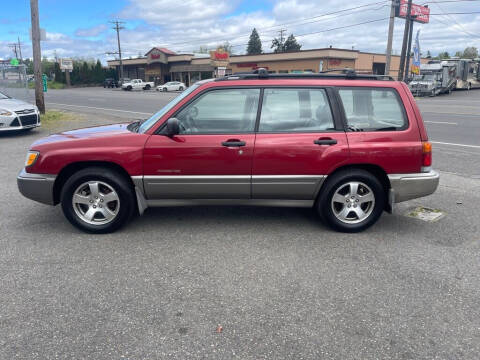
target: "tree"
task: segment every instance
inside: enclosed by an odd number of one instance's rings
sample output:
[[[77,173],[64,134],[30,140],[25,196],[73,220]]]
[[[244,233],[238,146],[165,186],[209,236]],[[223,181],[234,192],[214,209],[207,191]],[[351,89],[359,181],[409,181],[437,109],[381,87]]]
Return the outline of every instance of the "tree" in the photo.
[[[444,52],[440,52],[437,57],[437,58],[441,60],[444,59],[449,59],[450,57],[449,53],[446,51]]]
[[[302,45],[299,44],[293,34],[291,34],[287,39],[284,44],[284,52],[293,52],[298,51],[300,50]]]
[[[229,55],[233,55],[233,46],[227,41],[220,47],[224,47],[223,48]]]
[[[463,57],[463,53],[461,51],[457,51],[454,56],[457,57],[462,58]]]
[[[275,53],[300,51],[302,45],[299,44],[295,38],[293,34],[292,34],[285,40],[287,41],[282,42],[282,39],[274,38],[272,42],[271,48],[273,48]]]
[[[262,44],[258,33],[256,29],[254,28],[250,36],[247,47],[247,55],[257,55],[262,53]]]
[[[463,57],[464,58],[473,59],[478,57],[479,56],[478,51],[479,50],[475,47],[468,47],[464,50],[462,58]]]

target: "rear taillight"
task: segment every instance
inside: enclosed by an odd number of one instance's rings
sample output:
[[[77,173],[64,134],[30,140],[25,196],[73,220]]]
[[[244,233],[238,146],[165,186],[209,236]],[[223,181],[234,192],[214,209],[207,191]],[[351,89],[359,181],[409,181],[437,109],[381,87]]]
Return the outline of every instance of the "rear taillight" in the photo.
[[[432,146],[430,142],[426,141],[422,143],[422,171],[430,171],[429,167],[430,168],[432,164]]]

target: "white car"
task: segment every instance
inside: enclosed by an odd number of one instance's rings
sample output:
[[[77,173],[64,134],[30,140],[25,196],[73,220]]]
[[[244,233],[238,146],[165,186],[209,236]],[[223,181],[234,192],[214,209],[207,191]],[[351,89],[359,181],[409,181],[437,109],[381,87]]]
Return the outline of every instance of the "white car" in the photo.
[[[122,83],[122,89],[130,91],[131,90],[138,90],[142,89],[145,90],[149,90],[154,87],[154,82],[144,82],[143,80],[139,79],[134,79],[127,82]]]
[[[162,85],[157,86],[156,90],[159,91],[165,91],[163,92],[172,91],[183,91],[186,87],[184,83],[175,81],[170,81],[172,82],[168,82]]]
[[[18,99],[14,99],[0,92],[0,131],[17,130],[28,130],[40,126],[40,115],[38,109],[35,105],[28,103]]]

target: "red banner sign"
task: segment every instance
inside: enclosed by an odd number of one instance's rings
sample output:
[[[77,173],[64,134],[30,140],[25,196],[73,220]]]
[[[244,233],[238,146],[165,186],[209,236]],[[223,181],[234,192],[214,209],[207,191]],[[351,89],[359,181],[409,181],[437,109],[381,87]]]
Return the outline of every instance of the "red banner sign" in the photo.
[[[411,7],[411,11],[410,15],[415,17],[413,20],[420,23],[429,23],[430,8],[412,3]],[[408,0],[400,0],[400,4],[397,8],[396,15],[397,17],[406,18],[408,7]]]

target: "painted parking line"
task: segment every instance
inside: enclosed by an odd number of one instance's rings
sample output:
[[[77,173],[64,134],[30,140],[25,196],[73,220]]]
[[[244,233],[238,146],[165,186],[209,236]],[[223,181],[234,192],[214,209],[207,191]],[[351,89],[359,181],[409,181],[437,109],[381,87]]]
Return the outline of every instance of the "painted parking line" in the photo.
[[[438,111],[434,111],[422,110],[421,108],[421,113],[439,114],[443,115],[447,114],[448,115],[459,115],[476,116],[480,116],[480,114],[476,113],[467,113],[451,112],[447,112],[441,111],[443,112]]]
[[[450,122],[434,121],[423,121],[426,123],[440,124],[451,125],[457,125],[459,124],[454,122]]]
[[[47,105],[55,105],[71,107],[75,107],[92,109],[97,110],[104,110],[109,111],[120,112],[129,113],[147,115],[151,115],[154,113],[147,113],[134,111],[122,110],[107,108],[94,107],[90,106],[78,105],[65,104],[57,103],[47,102]]]
[[[454,146],[465,147],[472,148],[476,148],[480,149],[480,145],[470,145],[464,144],[452,143],[444,142],[430,141],[431,143],[436,144],[445,145]]]

